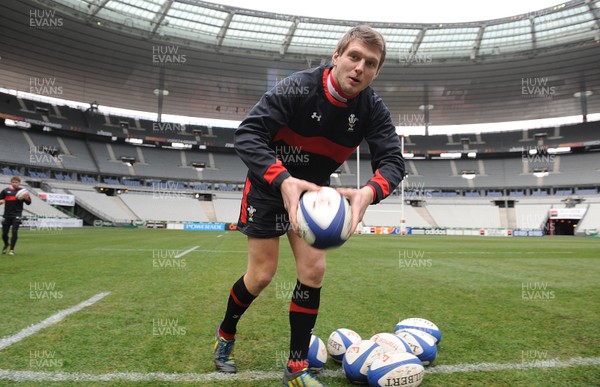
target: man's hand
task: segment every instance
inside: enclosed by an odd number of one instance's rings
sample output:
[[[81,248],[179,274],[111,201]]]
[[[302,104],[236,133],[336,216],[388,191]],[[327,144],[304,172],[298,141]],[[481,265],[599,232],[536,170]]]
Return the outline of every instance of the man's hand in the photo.
[[[0,199],[0,205],[2,205],[6,202],[5,201],[4,199]]]
[[[366,186],[360,189],[342,188],[338,188],[337,191],[348,199],[351,205],[352,217],[352,226],[350,232],[350,236],[354,233],[359,223],[362,219],[369,205],[373,202],[374,196],[373,190],[370,187]]]
[[[295,178],[290,176],[281,182],[280,188],[285,208],[288,212],[291,226],[294,231],[298,233],[297,216],[297,211],[301,194],[306,191],[317,191],[321,189],[321,187],[308,181]]]

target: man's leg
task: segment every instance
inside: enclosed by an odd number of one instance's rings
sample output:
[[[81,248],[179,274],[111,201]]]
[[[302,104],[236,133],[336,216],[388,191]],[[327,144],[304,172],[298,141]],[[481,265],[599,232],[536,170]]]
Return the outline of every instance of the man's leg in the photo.
[[[288,238],[295,257],[298,280],[291,299],[289,316],[290,324],[290,350],[288,362],[288,371],[292,374],[299,372],[308,367],[308,351],[311,335],[317,318],[320,301],[320,291],[324,276],[326,264],[326,256],[325,251],[311,247],[296,234],[288,231]],[[285,374],[288,379],[292,376]]]
[[[16,245],[16,243],[18,239],[18,231],[21,223],[21,219],[19,218],[15,218],[12,223],[12,233],[10,243],[10,252],[12,253]]]
[[[2,251],[2,254],[5,254],[9,246],[9,231],[12,223],[12,219],[10,219],[4,218],[2,222],[2,240],[4,244]]]
[[[279,244],[279,237],[271,238],[262,238],[248,237],[248,266],[247,271],[231,288],[225,316],[218,329],[215,347],[215,365],[220,372],[233,373],[237,371],[233,358],[233,345],[239,319],[262,290],[268,286],[276,272],[277,268]]]
[[[224,319],[220,326],[225,338],[232,339],[236,332],[236,327],[240,317],[250,305],[251,302],[268,286],[276,272],[278,259],[279,238],[262,238],[248,237],[248,263],[247,272],[232,286]]]

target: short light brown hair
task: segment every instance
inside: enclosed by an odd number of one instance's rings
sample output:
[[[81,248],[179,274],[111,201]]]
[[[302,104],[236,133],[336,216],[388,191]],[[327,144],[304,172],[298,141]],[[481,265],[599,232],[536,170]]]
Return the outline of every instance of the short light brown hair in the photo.
[[[21,180],[20,177],[16,176],[12,176],[14,177],[11,177],[11,182],[15,180],[19,182],[20,184]]]
[[[378,71],[382,66],[386,56],[386,45],[385,40],[381,34],[368,25],[359,25],[352,28],[341,37],[335,50],[340,56],[344,52],[352,41],[359,40],[371,46],[378,48],[381,52],[381,59],[378,65]]]

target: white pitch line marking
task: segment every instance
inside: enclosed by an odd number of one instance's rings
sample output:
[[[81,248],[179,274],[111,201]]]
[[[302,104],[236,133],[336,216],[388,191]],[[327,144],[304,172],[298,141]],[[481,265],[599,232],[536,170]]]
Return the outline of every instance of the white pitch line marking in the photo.
[[[89,299],[78,304],[70,308],[60,311],[37,324],[28,327],[13,335],[4,337],[0,339],[0,350],[18,342],[27,337],[41,330],[59,322],[69,315],[79,311],[95,303],[109,294],[111,292],[103,292],[98,294],[97,294]]]
[[[195,249],[194,251],[200,253],[200,252],[205,253],[247,253],[247,250],[199,250]],[[101,251],[136,251],[140,252],[147,251],[155,251],[159,249],[129,249],[107,248],[97,248],[94,250]]]
[[[538,368],[546,369],[555,368],[566,368],[580,366],[600,365],[600,358],[572,358],[567,360],[553,359],[547,359],[536,361],[527,361],[519,363],[481,363],[475,364],[441,365],[430,367],[425,370],[429,373],[453,373],[478,372],[512,370],[524,370]]]
[[[195,246],[191,248],[180,253],[173,257],[176,259],[180,258],[188,253],[193,251],[199,248],[199,246]]]
[[[120,381],[134,381],[199,382],[232,381],[275,380],[281,379],[282,371],[246,371],[233,375],[214,372],[205,374],[197,373],[175,373],[153,372],[149,373],[129,372],[120,372],[104,374],[57,372],[0,370],[0,380],[7,380],[21,382],[29,381],[42,382],[56,382],[75,381],[79,382]],[[595,366],[600,365],[600,358],[574,358],[565,360],[553,359],[541,362],[524,363],[493,363],[442,365],[426,368],[426,373],[440,373],[489,372],[507,370],[523,370],[539,368],[566,368],[578,366]],[[319,374],[325,377],[344,378],[343,370],[337,370],[324,370]]]

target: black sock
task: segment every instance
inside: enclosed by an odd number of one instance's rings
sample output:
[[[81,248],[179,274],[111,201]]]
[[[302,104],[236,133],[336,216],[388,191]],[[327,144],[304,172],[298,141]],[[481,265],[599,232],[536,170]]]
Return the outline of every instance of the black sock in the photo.
[[[288,367],[291,372],[296,372],[308,366],[308,351],[311,335],[317,318],[320,301],[320,292],[321,288],[313,288],[297,282],[291,299],[289,316],[291,336],[290,341],[290,350],[288,363]]]
[[[225,316],[220,326],[220,336],[226,339],[230,340],[234,338],[236,331],[237,324],[240,318],[256,297],[249,292],[244,283],[242,276],[231,288],[226,311]]]

